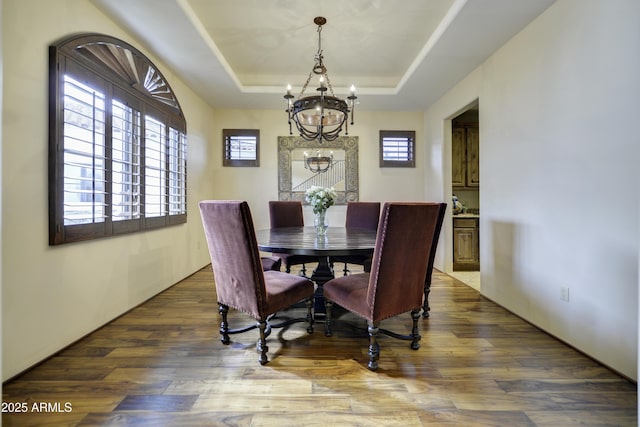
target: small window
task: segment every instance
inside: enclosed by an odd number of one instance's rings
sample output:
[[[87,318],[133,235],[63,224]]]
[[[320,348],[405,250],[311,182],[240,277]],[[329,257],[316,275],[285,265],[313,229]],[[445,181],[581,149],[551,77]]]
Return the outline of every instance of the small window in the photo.
[[[415,131],[380,131],[380,167],[415,167]]]
[[[259,166],[259,130],[235,129],[223,129],[223,166],[248,167],[255,167]]]

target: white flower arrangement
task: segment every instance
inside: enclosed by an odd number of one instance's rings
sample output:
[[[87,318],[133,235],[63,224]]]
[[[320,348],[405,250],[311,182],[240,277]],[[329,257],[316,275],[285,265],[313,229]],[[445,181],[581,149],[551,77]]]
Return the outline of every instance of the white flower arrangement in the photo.
[[[314,214],[326,211],[329,207],[334,205],[337,193],[333,187],[329,188],[325,188],[318,186],[313,186],[307,190],[305,194],[306,200],[312,207]]]

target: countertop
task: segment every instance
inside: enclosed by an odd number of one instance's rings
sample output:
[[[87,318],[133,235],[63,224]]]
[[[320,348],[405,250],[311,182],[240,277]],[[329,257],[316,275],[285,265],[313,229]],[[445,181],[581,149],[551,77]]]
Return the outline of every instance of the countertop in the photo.
[[[453,214],[453,218],[479,218],[480,215],[479,214],[467,213],[462,213],[460,214]]]

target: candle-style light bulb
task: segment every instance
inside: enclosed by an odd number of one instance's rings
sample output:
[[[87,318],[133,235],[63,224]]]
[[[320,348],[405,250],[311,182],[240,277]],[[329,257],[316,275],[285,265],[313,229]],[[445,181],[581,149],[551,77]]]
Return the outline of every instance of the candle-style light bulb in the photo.
[[[353,85],[351,85],[350,90],[351,93],[349,94],[352,96],[356,95],[355,94],[355,86]]]
[[[287,95],[291,95],[291,90],[292,88],[290,84],[288,84],[287,87]]]
[[[322,76],[321,75],[319,79],[320,85],[320,87],[325,87],[324,77]]]

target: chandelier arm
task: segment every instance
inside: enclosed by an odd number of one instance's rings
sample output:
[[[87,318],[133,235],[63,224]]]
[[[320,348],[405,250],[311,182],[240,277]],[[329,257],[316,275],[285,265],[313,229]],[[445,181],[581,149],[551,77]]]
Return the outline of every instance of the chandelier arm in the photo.
[[[318,134],[318,132],[312,132],[305,128],[300,126],[297,126],[301,137],[307,141],[311,141],[322,138],[322,140],[331,141],[337,139],[340,135],[339,128],[323,134]]]
[[[322,144],[322,136],[324,133],[324,123],[325,119],[324,108],[325,103],[324,92],[322,89],[320,92],[321,93],[320,100],[321,98],[320,111],[320,119],[318,133],[319,133],[318,142]]]
[[[297,118],[294,114],[293,119],[293,120],[299,132],[301,137],[306,140],[310,141],[314,140],[318,138],[318,134],[317,131],[311,131],[306,128],[301,124],[299,122]]]
[[[311,131],[300,124],[296,121],[294,116],[294,121],[299,132],[302,138],[308,141],[312,141],[318,139],[329,141],[333,141],[340,136],[341,128],[337,128],[327,132],[319,133],[316,127],[316,131]]]

